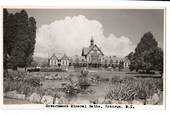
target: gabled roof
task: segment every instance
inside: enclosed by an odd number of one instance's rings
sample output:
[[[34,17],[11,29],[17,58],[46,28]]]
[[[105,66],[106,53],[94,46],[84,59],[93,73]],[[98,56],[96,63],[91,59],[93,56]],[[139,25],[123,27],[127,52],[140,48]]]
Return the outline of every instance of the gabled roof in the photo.
[[[87,55],[96,47],[99,52],[104,56],[104,55],[100,48],[95,44],[96,45],[92,45],[94,46],[87,48],[88,47],[84,47],[82,50],[82,56],[86,56]]]
[[[103,52],[101,51],[99,47],[95,44],[95,45],[91,47],[87,54],[87,55],[96,47],[100,53],[104,56]]]
[[[67,57],[65,53],[61,59],[62,60],[69,60],[68,55]]]
[[[58,60],[58,59],[54,53],[49,59]]]
[[[54,54],[48,59],[51,60],[69,60],[69,57],[65,54],[61,57],[62,56],[58,56],[58,57]]]

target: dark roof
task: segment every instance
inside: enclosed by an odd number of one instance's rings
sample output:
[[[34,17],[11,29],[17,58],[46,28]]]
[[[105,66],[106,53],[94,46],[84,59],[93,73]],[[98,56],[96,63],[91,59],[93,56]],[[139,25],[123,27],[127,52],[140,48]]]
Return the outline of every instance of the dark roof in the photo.
[[[54,53],[49,59],[51,60],[51,59],[55,60],[53,59],[57,60],[58,60],[58,59]]]
[[[69,60],[69,58],[65,53],[62,57],[58,57],[54,54],[48,59],[53,60]]]
[[[82,56],[86,56],[87,55],[96,47],[101,54],[104,55],[100,48],[95,44],[96,45],[92,45],[94,46],[88,48],[86,47],[85,46],[82,50]]]
[[[101,51],[99,47],[95,44],[93,47],[91,47],[87,54],[88,55],[93,49],[94,48],[96,47],[100,53],[104,56],[103,52]]]
[[[67,57],[65,53],[61,59],[62,60],[69,60],[68,55]]]

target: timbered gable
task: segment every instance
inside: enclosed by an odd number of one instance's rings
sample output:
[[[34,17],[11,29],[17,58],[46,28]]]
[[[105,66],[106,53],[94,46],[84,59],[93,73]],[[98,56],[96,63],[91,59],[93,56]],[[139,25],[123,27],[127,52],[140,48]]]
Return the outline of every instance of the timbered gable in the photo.
[[[91,52],[95,52],[102,55],[103,57],[104,55],[102,51],[101,51],[99,47],[95,44],[92,48],[91,46],[91,48],[88,52],[87,55],[91,53]]]

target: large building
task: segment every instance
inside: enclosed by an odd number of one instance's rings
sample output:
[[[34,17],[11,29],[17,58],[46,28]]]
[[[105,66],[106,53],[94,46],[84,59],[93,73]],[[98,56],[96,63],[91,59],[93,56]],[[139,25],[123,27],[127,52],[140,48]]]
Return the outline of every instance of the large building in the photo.
[[[101,49],[95,44],[94,45],[94,40],[95,39],[91,38],[89,47],[83,47],[82,51],[81,56],[77,55],[74,56],[69,58],[65,53],[62,57],[57,57],[54,53],[48,60],[49,66],[54,67],[66,67],[70,66],[79,67],[103,67],[107,68],[108,67],[117,68],[121,67],[123,69],[128,69],[130,64],[130,62],[127,57],[123,58],[118,57],[114,56],[105,56]]]
[[[104,54],[100,48],[95,44],[94,45],[94,40],[95,39],[91,38],[89,47],[84,47],[82,50],[82,56],[84,57],[83,61],[84,59],[86,60],[82,62],[81,60],[82,63],[87,63],[88,66],[97,67],[101,67],[99,66],[106,67],[119,67],[121,65],[125,70],[125,68],[129,68],[130,61],[129,61],[127,57],[123,58],[121,58],[114,56],[104,56]],[[82,58],[81,55],[80,57]]]
[[[94,40],[95,39],[91,38],[89,47],[84,47],[82,50],[82,56],[84,56],[87,62],[87,64],[92,66],[95,67],[101,66],[103,59],[104,54],[103,53],[99,47],[95,44],[94,45]]]

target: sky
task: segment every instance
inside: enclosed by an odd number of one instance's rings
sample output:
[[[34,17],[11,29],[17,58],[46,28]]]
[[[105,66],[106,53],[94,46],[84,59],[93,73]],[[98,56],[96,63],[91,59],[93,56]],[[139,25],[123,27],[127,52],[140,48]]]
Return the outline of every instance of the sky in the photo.
[[[154,36],[158,43],[159,47],[163,48],[164,28],[164,11],[161,9],[26,9],[27,13],[28,13],[29,17],[33,16],[37,22],[36,41],[34,56],[37,57],[48,57],[54,53],[58,54],[65,53],[69,56],[77,55],[81,55],[82,48],[90,46],[90,40],[92,36],[94,40],[94,43],[98,45],[106,56],[114,56],[123,57],[127,55],[136,48],[136,47],[144,33],[148,32],[152,32]],[[19,12],[21,9],[7,9],[11,13]]]

